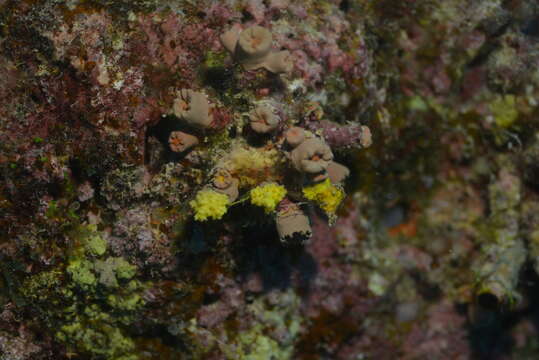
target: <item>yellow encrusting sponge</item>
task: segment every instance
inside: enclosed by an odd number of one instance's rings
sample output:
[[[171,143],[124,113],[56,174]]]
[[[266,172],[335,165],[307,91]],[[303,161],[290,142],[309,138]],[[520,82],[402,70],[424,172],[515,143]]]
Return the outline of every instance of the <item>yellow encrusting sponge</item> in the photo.
[[[227,212],[227,208],[230,202],[228,196],[224,194],[222,194],[210,189],[203,189],[197,193],[196,198],[188,203],[195,212],[195,220],[200,221],[205,221],[209,219],[214,219],[216,220],[221,219],[223,215]]]
[[[254,188],[250,192],[250,202],[254,205],[263,207],[266,213],[270,213],[274,211],[276,207],[279,203],[285,196],[287,192],[284,186],[273,183],[267,183]]]
[[[332,184],[329,178],[319,183],[303,188],[303,194],[305,197],[307,199],[317,203],[319,207],[323,210],[329,215],[334,215],[338,207],[343,199],[345,195],[343,190],[336,186]]]

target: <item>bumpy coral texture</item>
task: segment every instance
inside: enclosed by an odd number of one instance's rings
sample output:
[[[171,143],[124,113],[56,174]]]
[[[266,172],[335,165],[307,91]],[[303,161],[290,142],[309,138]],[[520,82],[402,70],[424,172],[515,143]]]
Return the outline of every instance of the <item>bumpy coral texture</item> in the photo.
[[[276,207],[279,203],[285,196],[287,192],[283,186],[277,184],[272,183],[268,184],[264,184],[255,188],[250,191],[250,202],[254,205],[262,207],[266,213],[270,213],[274,211]]]
[[[198,192],[195,198],[189,203],[195,212],[195,219],[199,221],[205,221],[209,219],[217,220],[222,218],[222,217],[227,211],[227,207],[229,203],[229,199],[226,195],[218,193],[216,191],[205,189]]]

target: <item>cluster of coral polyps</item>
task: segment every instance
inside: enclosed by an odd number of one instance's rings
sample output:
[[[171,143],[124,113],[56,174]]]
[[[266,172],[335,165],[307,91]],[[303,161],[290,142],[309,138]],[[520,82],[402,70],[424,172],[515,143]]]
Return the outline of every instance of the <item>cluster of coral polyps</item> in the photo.
[[[226,213],[229,207],[244,202],[262,208],[266,214],[274,217],[281,241],[304,241],[312,235],[308,212],[308,208],[317,208],[325,213],[330,223],[334,222],[337,210],[344,197],[343,182],[349,174],[348,168],[334,160],[333,146],[339,147],[354,142],[356,146],[365,147],[370,145],[370,130],[365,126],[345,126],[323,119],[323,111],[317,103],[306,100],[300,110],[285,103],[286,93],[292,85],[293,56],[287,51],[273,51],[272,46],[272,34],[268,29],[258,26],[242,29],[240,25],[236,25],[220,37],[223,47],[230,52],[233,64],[244,72],[262,72],[283,84],[279,91],[252,100],[247,112],[237,113],[231,108],[226,108],[203,89],[179,89],[171,111],[179,120],[183,130],[169,132],[168,143],[170,150],[184,156],[201,159],[207,169],[203,186],[189,203],[196,221],[220,220]],[[216,117],[225,111],[233,120],[226,126],[222,126]],[[256,90],[259,95],[267,92]]]

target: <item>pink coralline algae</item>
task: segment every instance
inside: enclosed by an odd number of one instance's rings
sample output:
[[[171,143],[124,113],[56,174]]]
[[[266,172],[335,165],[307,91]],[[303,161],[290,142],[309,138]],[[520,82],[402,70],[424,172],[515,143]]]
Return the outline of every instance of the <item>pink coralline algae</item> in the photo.
[[[350,125],[343,125],[327,120],[323,120],[319,121],[307,121],[305,127],[314,132],[320,131],[326,142],[333,148],[339,149],[342,148],[350,148],[355,147],[364,148],[369,147],[372,143],[372,136],[369,127],[354,124]]]
[[[192,83],[196,72],[195,70],[202,59],[205,53],[213,47],[213,43],[217,38],[217,32],[211,27],[201,23],[195,24],[183,22],[176,16],[170,15],[159,21],[155,21],[150,17],[139,17],[140,24],[144,30],[146,38],[134,44],[140,50],[139,54],[146,63],[155,66],[165,65],[168,73],[178,72],[186,85]],[[219,13],[212,13],[213,16]],[[209,17],[208,21],[213,20]]]

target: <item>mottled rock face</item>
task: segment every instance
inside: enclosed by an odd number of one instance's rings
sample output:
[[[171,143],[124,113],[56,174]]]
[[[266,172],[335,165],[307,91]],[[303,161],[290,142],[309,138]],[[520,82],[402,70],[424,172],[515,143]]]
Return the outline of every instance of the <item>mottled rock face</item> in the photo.
[[[298,1],[281,0],[173,1],[141,0],[52,1],[0,0],[0,360],[268,359],[269,354],[276,359],[459,359],[538,358],[533,314],[537,314],[537,271],[539,267],[539,219],[538,30],[539,6],[533,0]]]

